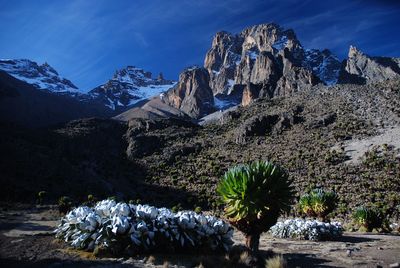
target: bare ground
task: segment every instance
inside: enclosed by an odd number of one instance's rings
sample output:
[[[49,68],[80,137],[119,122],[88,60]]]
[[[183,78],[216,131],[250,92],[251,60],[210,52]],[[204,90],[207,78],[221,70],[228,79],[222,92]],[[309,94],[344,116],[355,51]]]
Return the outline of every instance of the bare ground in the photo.
[[[346,163],[355,164],[359,164],[361,161],[361,157],[365,155],[366,152],[370,150],[375,146],[380,146],[385,144],[393,146],[394,150],[400,148],[400,126],[396,126],[394,127],[380,130],[381,134],[363,139],[358,139],[349,141],[344,144],[345,145],[344,150],[349,159]]]
[[[53,231],[60,217],[57,211],[52,207],[43,207],[39,208],[20,208],[13,210],[0,212],[0,267],[193,267],[201,263],[206,267],[214,267],[215,262],[221,263],[227,257],[220,255],[205,256],[189,255],[182,255],[168,256],[164,255],[138,256],[130,258],[107,258],[97,259],[90,253],[69,249],[63,242],[54,239]],[[343,237],[338,241],[315,242],[272,238],[267,235],[262,235],[260,245],[261,255],[266,257],[275,254],[282,254],[290,267],[389,267],[389,265],[400,261],[400,235],[386,235],[367,233],[345,233]],[[235,232],[234,239],[236,245],[244,245],[244,238],[240,232]]]

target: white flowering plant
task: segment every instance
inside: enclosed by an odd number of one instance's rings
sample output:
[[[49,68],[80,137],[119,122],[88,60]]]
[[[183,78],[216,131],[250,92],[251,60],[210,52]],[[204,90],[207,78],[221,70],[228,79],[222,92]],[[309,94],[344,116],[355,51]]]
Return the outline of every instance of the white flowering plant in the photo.
[[[297,239],[318,241],[323,240],[333,240],[341,236],[343,232],[343,228],[340,222],[332,222],[328,223],[315,220],[309,220],[294,218],[296,219],[288,219],[284,221],[278,221],[275,225],[270,228],[269,232],[273,237],[282,238],[292,238]]]
[[[147,205],[136,205],[124,203],[118,203],[113,200],[104,200],[99,202],[93,207],[81,206],[72,210],[63,217],[59,226],[55,231],[56,237],[62,239],[71,246],[78,249],[92,250],[97,246],[112,250],[116,248],[129,248],[136,252],[167,249],[178,251],[186,251],[191,249],[216,250],[223,250],[228,251],[232,244],[233,228],[227,223],[220,219],[210,215],[199,214],[192,211],[182,211],[175,213],[166,208],[158,208]]]

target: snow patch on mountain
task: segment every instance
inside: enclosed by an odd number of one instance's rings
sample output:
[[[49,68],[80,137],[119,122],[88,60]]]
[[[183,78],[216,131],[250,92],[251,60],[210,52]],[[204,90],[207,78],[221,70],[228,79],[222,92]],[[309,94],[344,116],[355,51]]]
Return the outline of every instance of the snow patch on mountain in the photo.
[[[34,86],[39,89],[49,91],[53,93],[70,94],[75,94],[79,93],[78,88],[69,80],[64,78],[58,74],[56,70],[46,63],[40,65],[33,61],[25,59],[11,60],[13,59],[0,59],[0,69],[6,72],[17,79],[21,80],[30,84]]]
[[[282,35],[277,41],[276,40],[272,46],[274,48],[278,50],[282,50],[287,44],[288,40],[288,37],[286,35]]]
[[[116,71],[112,79],[108,80],[106,83],[95,88],[88,93],[93,99],[97,99],[103,102],[107,106],[114,110],[127,108],[137,103],[142,100],[158,95],[166,91],[170,88],[174,86],[176,82],[164,79],[161,72],[157,78],[152,78],[152,74],[140,68],[133,66],[127,66],[126,68]]]
[[[165,92],[169,89],[175,86],[176,82],[172,82],[174,83],[163,85],[152,85],[140,87],[138,89],[135,93],[138,98],[139,99],[134,99],[128,104],[131,105],[132,105],[142,100],[147,99],[154,96],[159,95],[160,95]]]
[[[339,59],[328,50],[326,49],[322,51],[315,49],[307,49],[304,51],[305,57],[303,63],[304,67],[311,69],[316,76],[327,85],[334,85],[337,83],[341,66]]]

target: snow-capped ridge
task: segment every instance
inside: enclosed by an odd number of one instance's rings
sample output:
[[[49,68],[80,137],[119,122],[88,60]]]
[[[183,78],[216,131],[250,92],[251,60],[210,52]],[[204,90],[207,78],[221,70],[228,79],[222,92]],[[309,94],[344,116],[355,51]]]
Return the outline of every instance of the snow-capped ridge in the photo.
[[[74,85],[71,81],[59,75],[57,71],[51,66],[46,62],[41,65],[33,61],[26,59],[2,59],[0,62],[0,69],[6,72],[12,76],[18,79],[33,85],[34,86],[39,89],[49,91],[53,93],[70,94],[75,94],[79,93],[78,87]]]
[[[155,78],[152,77],[152,73],[144,70],[144,69],[134,66],[128,66],[118,70],[117,69],[112,78],[105,83],[91,90],[88,94],[94,99],[100,100],[102,102],[108,107],[114,110],[121,109],[125,109],[145,99],[158,95],[172,87],[177,83],[173,81],[164,79],[162,72]]]

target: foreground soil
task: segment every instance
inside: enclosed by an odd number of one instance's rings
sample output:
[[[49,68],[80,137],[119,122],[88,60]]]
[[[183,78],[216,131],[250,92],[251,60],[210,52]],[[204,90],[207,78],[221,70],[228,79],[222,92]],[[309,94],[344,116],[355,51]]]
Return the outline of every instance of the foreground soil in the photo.
[[[11,210],[0,210],[0,267],[194,267],[203,263],[203,267],[215,267],[216,263],[222,267],[230,267],[226,256],[218,255],[209,256],[187,255],[168,256],[159,254],[154,254],[150,256],[135,256],[131,258],[95,258],[91,253],[73,250],[67,247],[65,243],[54,239],[53,231],[60,217],[57,211],[51,206],[38,207],[32,208],[22,206]],[[338,241],[315,242],[294,240],[276,239],[264,234],[261,238],[261,253],[266,259],[270,256],[282,254],[289,267],[386,267],[400,261],[400,235],[385,235],[369,233],[345,233],[343,237]],[[244,238],[240,232],[235,232],[234,238],[236,247],[244,244]]]

